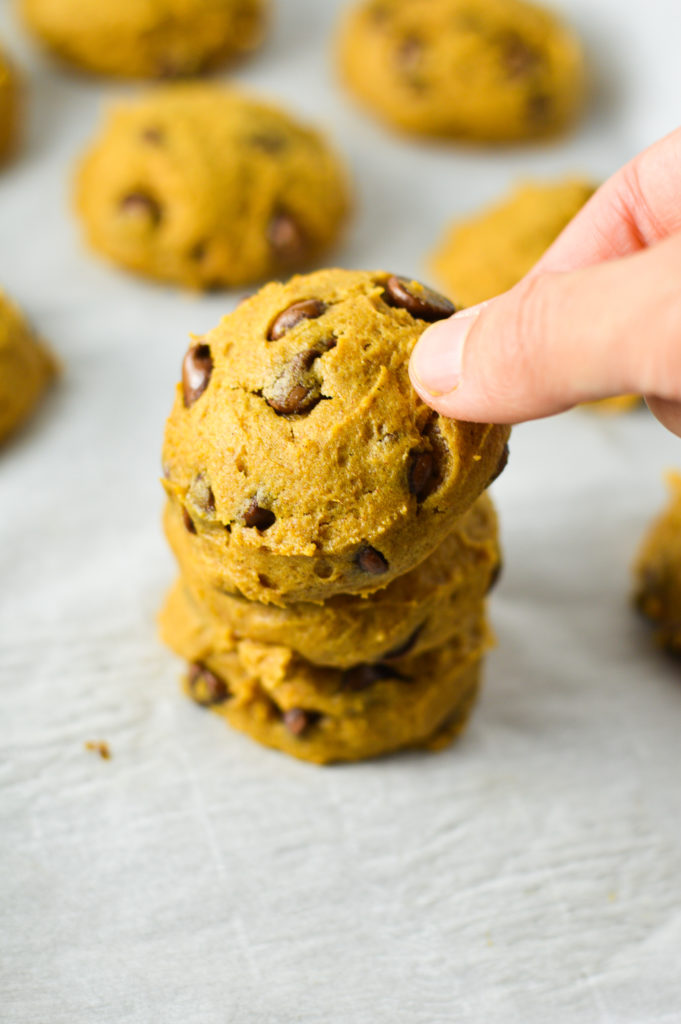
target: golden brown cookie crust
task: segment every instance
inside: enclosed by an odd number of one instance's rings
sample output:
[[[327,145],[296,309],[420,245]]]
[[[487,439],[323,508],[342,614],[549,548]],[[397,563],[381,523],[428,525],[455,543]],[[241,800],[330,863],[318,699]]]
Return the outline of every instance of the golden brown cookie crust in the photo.
[[[281,109],[226,87],[204,84],[184,84],[159,88],[145,96],[114,109],[82,162],[77,179],[76,203],[89,243],[98,252],[122,266],[143,275],[197,289],[232,287],[287,273],[308,263],[336,241],[349,211],[349,188],[343,165],[321,135],[297,122]]]
[[[559,132],[575,119],[583,100],[585,75],[581,48],[574,34],[549,11],[521,0],[365,0],[352,9],[342,24],[339,47],[340,68],[344,81],[361,102],[389,124],[411,133],[495,142],[527,139]]]
[[[446,301],[418,284],[380,272],[328,270],[267,285],[192,346],[185,360],[184,384],[177,387],[175,404],[167,424],[163,453],[166,490],[193,538],[197,567],[214,586],[271,604],[326,600],[336,593],[371,593],[417,565],[442,542],[459,518],[504,467],[509,427],[466,423],[441,418],[418,399],[408,379],[408,357],[429,318],[447,316]],[[301,303],[308,312],[296,320]]]
[[[479,686],[480,658],[490,639],[482,616],[454,640],[422,654],[398,659],[390,664],[360,665],[345,671],[311,665],[285,646],[263,645],[250,640],[223,643],[193,605],[183,588],[174,588],[161,615],[162,638],[177,653],[192,664],[186,683],[187,692],[199,703],[222,715],[230,725],[264,744],[301,759],[321,763],[358,760],[412,747],[426,746],[436,750],[454,738],[465,725]]]
[[[0,291],[0,443],[16,429],[30,414],[56,372],[56,364],[50,353],[36,337],[18,309]]]
[[[20,86],[16,70],[4,52],[0,49],[0,165],[5,164],[14,154],[18,143],[19,127]]]
[[[194,75],[209,70],[253,49],[262,39],[267,5],[264,0],[111,0],[20,0],[20,9],[27,26],[47,48],[64,60],[90,72],[126,77],[155,78]]]
[[[500,569],[496,517],[490,497],[483,494],[472,508],[461,517],[448,537],[420,565],[380,590],[366,596],[337,595],[323,604],[299,603],[282,608],[224,593],[209,584],[205,572],[206,566],[195,562],[193,539],[175,505],[167,506],[166,535],[180,565],[183,583],[205,619],[210,620],[216,633],[235,640],[246,637],[265,644],[285,644],[306,660],[322,665],[347,669],[358,662],[373,662],[422,652],[452,639],[470,619],[481,616],[482,604]]]
[[[673,471],[667,474],[669,497],[667,504],[658,517],[653,521],[642,542],[634,567],[635,588],[634,599],[637,608],[655,627],[655,637],[658,645],[681,653],[681,473]]]

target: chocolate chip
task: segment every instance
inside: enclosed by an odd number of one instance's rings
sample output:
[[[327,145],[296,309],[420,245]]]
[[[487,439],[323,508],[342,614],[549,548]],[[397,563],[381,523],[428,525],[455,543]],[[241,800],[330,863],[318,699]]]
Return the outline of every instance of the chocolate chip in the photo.
[[[144,141],[154,145],[160,145],[164,140],[164,133],[158,126],[150,126],[142,130],[141,137]]]
[[[413,451],[410,455],[410,461],[408,473],[409,490],[418,500],[422,500],[429,492],[429,487],[437,468],[433,453],[429,451],[425,452]]]
[[[507,465],[509,457],[509,445],[505,444],[501,454],[500,458],[493,474],[486,485],[488,487],[499,477]]]
[[[294,303],[281,312],[270,325],[267,335],[268,340],[278,340],[299,323],[306,319],[317,319],[326,311],[327,307],[325,303],[318,299],[309,299]]]
[[[251,135],[248,139],[248,144],[269,154],[274,155],[282,151],[287,145],[287,140],[284,136],[271,132],[261,132]]]
[[[377,25],[385,24],[389,19],[392,11],[388,4],[383,1],[385,0],[377,0],[369,9],[367,13],[370,19]]]
[[[230,694],[226,683],[201,663],[195,663],[190,666],[187,679],[189,693],[193,700],[200,705],[206,707],[222,704],[229,698]]]
[[[456,312],[455,306],[445,297],[431,289],[419,283],[396,275],[391,275],[385,284],[384,299],[391,306],[405,309],[416,318],[431,322],[447,318]]]
[[[190,503],[198,509],[203,512],[210,515],[215,512],[215,498],[212,489],[202,473],[199,473],[193,480],[189,491]]]
[[[155,226],[159,224],[162,218],[162,209],[157,200],[148,193],[141,191],[129,193],[122,198],[119,203],[119,208],[123,214],[141,219],[145,219]]]
[[[265,531],[275,523],[276,517],[274,513],[269,509],[264,508],[258,505],[255,497],[246,509],[243,515],[244,525],[249,528],[255,528],[261,531]]]
[[[347,691],[356,692],[363,691],[379,681],[388,678],[395,678],[397,674],[391,667],[380,663],[370,664],[365,663],[352,667],[344,672],[342,678],[342,688]]]
[[[449,450],[439,428],[439,418],[436,413],[429,420],[423,433],[424,442],[430,446],[427,450],[420,449],[411,450],[407,474],[409,490],[420,503],[437,491],[444,479],[444,473],[449,457]]]
[[[301,708],[293,708],[284,712],[282,717],[284,724],[290,733],[296,737],[300,736],[312,725],[320,718],[319,712],[307,711]]]
[[[396,52],[397,60],[400,69],[408,75],[413,73],[419,69],[423,55],[423,41],[419,38],[415,36],[407,36],[401,42]]]
[[[361,570],[370,575],[379,575],[385,573],[389,568],[389,564],[383,555],[375,548],[367,545],[361,548],[357,554],[356,559],[356,563]]]
[[[517,33],[510,33],[501,41],[502,49],[502,60],[506,73],[510,79],[519,78],[534,70],[539,62],[539,54],[526,43]]]
[[[503,571],[503,563],[500,559],[494,566],[490,575],[490,579],[488,585],[487,592],[491,591],[496,585]]]
[[[318,404],[322,397],[319,379],[312,370],[312,365],[320,354],[317,350],[311,349],[298,354],[284,368],[271,386],[263,391],[268,405],[281,415],[302,414],[309,411]]]
[[[196,402],[206,389],[210,381],[213,368],[213,362],[209,345],[201,343],[190,347],[183,360],[182,380],[184,401],[187,408]]]
[[[313,397],[310,391],[301,385],[295,385],[286,395],[283,399],[278,402],[273,399],[268,401],[268,404],[280,414],[300,414],[309,410],[319,401],[319,397]]]
[[[306,254],[307,247],[305,237],[301,227],[291,214],[284,210],[274,214],[267,228],[267,240],[276,258],[283,264],[293,264],[300,261]]]
[[[177,54],[169,54],[162,55],[157,64],[157,74],[159,78],[166,79],[171,79],[187,77],[197,74],[200,70],[200,62],[194,59],[190,60],[186,55],[183,57]]]
[[[422,622],[403,643],[394,647],[382,657],[387,660],[399,658],[404,656],[410,652],[414,647],[419,636],[423,629],[424,624]]]
[[[189,258],[195,262],[202,262],[206,256],[208,247],[205,240],[201,240],[193,245],[189,251]]]
[[[195,525],[192,520],[190,515],[184,506],[182,510],[183,522],[185,527],[188,532],[192,534],[196,534],[197,532]]]
[[[544,125],[551,115],[552,101],[550,97],[545,94],[538,93],[530,96],[527,103],[527,112],[529,120],[540,125]]]

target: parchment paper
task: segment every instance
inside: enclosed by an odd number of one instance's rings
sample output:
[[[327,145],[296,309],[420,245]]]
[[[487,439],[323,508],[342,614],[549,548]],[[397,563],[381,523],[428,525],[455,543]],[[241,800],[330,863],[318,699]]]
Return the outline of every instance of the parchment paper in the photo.
[[[645,412],[604,420],[583,411],[515,430],[509,468],[494,488],[503,523],[507,570],[491,604],[499,644],[489,660],[484,696],[464,740],[440,756],[404,756],[352,767],[317,769],[259,748],[180,696],[178,662],[156,641],[155,614],[175,570],[160,533],[159,448],[188,334],[210,328],[239,296],[193,297],[130,278],[86,253],[69,208],[72,164],[94,130],[102,103],[133,88],[68,74],[37,54],[4,0],[0,5],[0,33],[28,72],[28,138],[21,160],[0,176],[0,282],[23,306],[63,361],[63,378],[29,426],[0,452],[0,1020],[12,1024],[213,1024],[256,1021],[265,1024],[539,1024],[573,1022],[668,1024],[681,1020],[681,802],[679,783],[680,671],[653,650],[648,632],[628,608],[629,564],[644,527],[663,501],[662,470],[681,461],[681,446]],[[518,177],[580,171],[601,178],[681,119],[680,19],[677,0],[563,0],[564,8],[587,42],[595,77],[591,110],[574,135],[549,145],[491,150],[413,142],[393,136],[357,110],[336,84],[330,53],[337,0],[280,0],[268,43],[233,76],[327,127],[353,166],[358,214],[334,261],[425,276],[424,257],[449,219],[494,198]],[[86,740],[107,740],[113,756],[108,762],[83,749]]]

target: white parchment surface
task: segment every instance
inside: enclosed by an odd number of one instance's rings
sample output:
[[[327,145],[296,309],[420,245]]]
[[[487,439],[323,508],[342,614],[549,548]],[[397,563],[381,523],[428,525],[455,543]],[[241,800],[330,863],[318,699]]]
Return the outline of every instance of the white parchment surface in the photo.
[[[28,137],[22,158],[0,177],[0,283],[20,302],[63,361],[63,378],[29,426],[0,452],[0,1020],[4,1024],[395,1024],[573,1024],[674,1024],[681,1020],[681,681],[678,668],[656,653],[628,605],[629,563],[645,524],[663,502],[662,470],[681,461],[681,445],[645,413],[605,420],[581,411],[514,431],[510,467],[494,488],[502,519],[507,569],[491,604],[499,644],[489,660],[485,693],[464,740],[440,756],[404,756],[352,767],[315,769],[258,747],[179,696],[179,664],[156,641],[155,614],[174,569],[160,532],[159,448],[188,333],[209,329],[239,296],[193,297],[133,279],[86,254],[68,206],[73,162],[95,128],[102,103],[135,87],[97,82],[58,70],[37,53],[0,0],[0,32],[28,74]],[[329,53],[337,0],[279,0],[269,42],[234,76],[327,127],[350,161],[356,178],[357,216],[335,260],[345,266],[384,267],[424,277],[424,257],[449,218],[473,210],[521,176],[583,172],[600,179],[681,119],[681,20],[677,0],[564,0],[563,6],[586,40],[594,72],[592,109],[573,136],[549,145],[495,150],[413,143],[393,136],[356,110],[337,86]],[[86,740],[107,740],[112,760],[84,751]]]

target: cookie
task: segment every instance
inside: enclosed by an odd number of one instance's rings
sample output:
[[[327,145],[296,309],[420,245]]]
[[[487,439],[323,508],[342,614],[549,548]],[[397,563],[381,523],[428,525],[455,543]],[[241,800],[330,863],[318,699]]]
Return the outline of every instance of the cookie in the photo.
[[[224,593],[210,584],[202,564],[195,564],[192,540],[176,504],[167,506],[166,534],[180,564],[182,580],[202,616],[212,622],[214,631],[236,640],[246,637],[262,643],[286,645],[306,660],[325,666],[347,668],[358,662],[391,661],[408,653],[415,655],[452,639],[466,621],[480,616],[484,599],[500,569],[496,515],[490,498],[483,494],[472,508],[463,515],[447,538],[419,566],[368,597],[337,595],[323,604],[299,603],[282,608]]]
[[[408,361],[413,346],[429,322],[451,314],[451,302],[419,283],[382,272],[327,270],[268,285],[240,306],[207,335],[195,338],[184,360],[183,376],[166,429],[163,454],[165,488],[192,539],[193,559],[212,587],[278,606],[299,601],[323,601],[339,593],[368,593],[382,588],[427,558],[505,465],[509,427],[442,419],[418,399],[409,382]]]
[[[221,65],[231,58],[249,51],[259,43],[263,32],[266,0],[117,0],[113,3],[102,0],[20,0],[20,8],[26,24],[46,47],[63,59],[87,71],[110,75],[151,78],[195,75]]]
[[[27,418],[48,386],[56,371],[56,365],[51,355],[34,334],[18,309],[0,291],[0,443]]]
[[[573,33],[550,12],[521,0],[364,0],[349,13],[341,29],[339,52],[340,71],[347,86],[364,105],[390,125],[414,134],[495,142],[529,139],[558,132],[573,122],[582,104],[585,76],[581,47]]]
[[[463,307],[483,302],[511,288],[525,276],[592,195],[596,187],[581,179],[565,179],[551,183],[530,182],[517,187],[499,203],[451,226],[430,260],[431,271],[455,302]],[[606,413],[625,412],[641,404],[637,395],[622,395],[584,404],[590,410]]]
[[[655,635],[658,645],[681,653],[681,473],[671,471],[667,477],[670,496],[667,506],[652,524],[643,541],[634,567],[635,585],[635,603],[640,612],[655,626]]]
[[[457,304],[466,307],[485,301],[511,288],[525,276],[595,191],[590,183],[577,179],[565,179],[550,183],[528,182],[516,187],[499,202],[451,226],[430,258],[430,267],[435,277]]]
[[[410,747],[429,746],[438,748],[455,737],[466,724],[479,687],[481,656],[490,641],[482,615],[453,640],[419,655],[408,655],[390,662],[359,664],[344,670],[314,666],[284,645],[268,645],[249,640],[231,641],[222,634],[217,636],[181,587],[173,590],[161,615],[162,636],[168,645],[191,664],[184,687],[197,703],[220,714],[229,724],[267,746],[274,747],[300,759],[321,763],[359,760]]]
[[[200,289],[238,286],[289,271],[310,262],[335,241],[349,210],[349,188],[343,167],[320,134],[301,125],[282,110],[238,92],[217,85],[185,84],[160,88],[113,111],[102,132],[81,164],[76,187],[76,203],[88,240],[95,250],[124,267],[153,278]]]
[[[591,401],[583,403],[584,407],[591,410],[605,415],[625,413],[641,406],[641,396],[633,394],[625,394]]]
[[[5,163],[13,154],[17,143],[19,123],[19,89],[17,75],[7,56],[0,49],[0,165]]]

